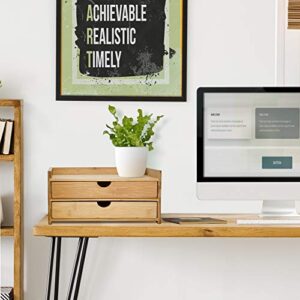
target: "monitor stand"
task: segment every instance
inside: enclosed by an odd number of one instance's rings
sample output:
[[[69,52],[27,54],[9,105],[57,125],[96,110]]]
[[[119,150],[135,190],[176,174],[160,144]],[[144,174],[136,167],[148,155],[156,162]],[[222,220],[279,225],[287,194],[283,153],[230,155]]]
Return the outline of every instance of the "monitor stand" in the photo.
[[[296,210],[296,205],[295,201],[291,200],[286,201],[286,200],[279,201],[277,200],[265,200],[263,201],[261,217],[293,217],[298,216],[299,218],[299,215]]]

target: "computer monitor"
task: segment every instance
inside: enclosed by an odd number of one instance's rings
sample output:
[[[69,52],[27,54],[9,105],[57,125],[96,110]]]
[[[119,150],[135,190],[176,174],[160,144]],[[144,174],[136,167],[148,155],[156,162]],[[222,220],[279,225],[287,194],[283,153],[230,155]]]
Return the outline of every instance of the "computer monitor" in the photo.
[[[295,207],[295,201],[300,199],[300,127],[299,123],[300,107],[300,88],[276,87],[268,87],[264,88],[199,88],[197,94],[197,197],[201,200],[263,200],[262,215],[292,216],[297,214]]]

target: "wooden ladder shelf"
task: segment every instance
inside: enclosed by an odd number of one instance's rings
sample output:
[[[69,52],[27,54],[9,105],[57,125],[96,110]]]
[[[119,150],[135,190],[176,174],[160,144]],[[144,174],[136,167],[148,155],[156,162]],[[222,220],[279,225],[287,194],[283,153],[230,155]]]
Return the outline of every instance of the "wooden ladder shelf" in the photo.
[[[12,162],[14,166],[14,221],[13,226],[5,227],[0,228],[0,237],[12,237],[14,241],[14,300],[23,300],[23,204],[23,170],[22,147],[22,100],[0,100],[0,107],[11,107],[14,111],[14,154],[6,155],[0,155],[0,162],[6,161],[7,162]]]

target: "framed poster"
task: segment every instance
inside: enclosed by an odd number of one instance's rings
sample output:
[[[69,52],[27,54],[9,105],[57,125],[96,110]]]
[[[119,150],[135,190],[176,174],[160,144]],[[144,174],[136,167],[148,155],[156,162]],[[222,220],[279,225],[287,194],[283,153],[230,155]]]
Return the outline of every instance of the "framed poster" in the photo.
[[[57,65],[56,92],[57,100],[74,100],[163,101],[186,101],[187,10],[187,0],[57,0]]]

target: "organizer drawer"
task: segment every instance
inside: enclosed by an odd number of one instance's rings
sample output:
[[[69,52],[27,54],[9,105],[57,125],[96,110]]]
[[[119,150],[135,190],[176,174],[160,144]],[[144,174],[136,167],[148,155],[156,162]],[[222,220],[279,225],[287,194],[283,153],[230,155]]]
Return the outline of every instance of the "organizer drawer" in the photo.
[[[55,199],[121,199],[119,198],[126,199],[150,199],[158,197],[158,186],[157,182],[137,182],[131,181],[125,182],[121,181],[109,182],[111,181],[89,182],[72,182],[51,182],[52,194],[52,198]]]
[[[157,218],[157,202],[132,202],[94,201],[92,202],[52,202],[52,219],[67,220],[81,220],[83,221],[102,220],[125,219],[123,220],[153,219]]]

